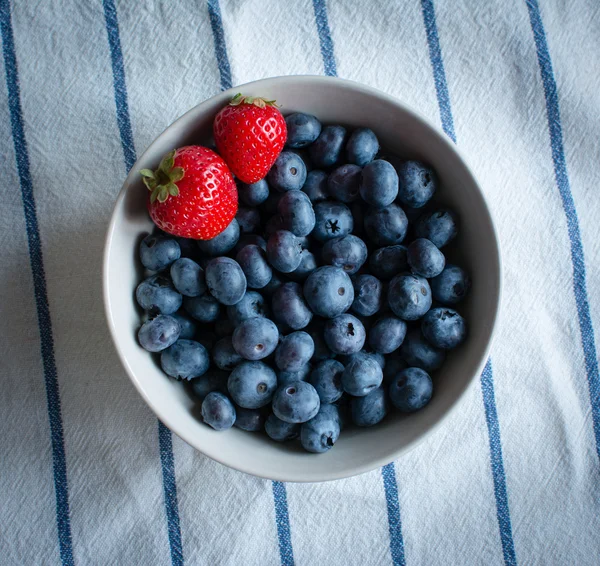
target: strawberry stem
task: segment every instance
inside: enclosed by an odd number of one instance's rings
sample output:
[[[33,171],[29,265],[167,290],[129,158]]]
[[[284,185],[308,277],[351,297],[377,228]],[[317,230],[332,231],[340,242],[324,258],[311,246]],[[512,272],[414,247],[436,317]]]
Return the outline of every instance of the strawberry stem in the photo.
[[[237,106],[243,104],[251,104],[261,108],[268,106],[278,107],[275,100],[267,100],[260,97],[244,96],[240,93],[237,93],[231,100],[229,104],[232,106]]]
[[[150,200],[153,204],[157,199],[160,203],[164,203],[171,196],[176,197],[180,194],[176,183],[184,177],[185,172],[183,168],[174,166],[175,149],[163,157],[158,168],[154,171],[147,169],[142,169],[139,172],[145,185],[150,192]]]

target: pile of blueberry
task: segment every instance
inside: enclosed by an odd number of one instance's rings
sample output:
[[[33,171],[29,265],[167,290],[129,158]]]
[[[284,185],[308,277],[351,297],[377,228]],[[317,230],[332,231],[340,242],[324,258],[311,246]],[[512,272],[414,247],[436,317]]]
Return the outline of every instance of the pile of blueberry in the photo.
[[[425,163],[382,156],[374,131],[363,127],[350,133],[342,126],[322,126],[314,116],[298,113],[287,116],[288,143],[265,179],[250,185],[238,184],[241,208],[227,229],[210,241],[185,240],[161,232],[146,237],[140,244],[140,261],[151,273],[136,289],[136,299],[148,315],[138,334],[140,345],[150,352],[160,352],[160,364],[167,376],[186,381],[200,405],[203,421],[218,431],[234,426],[247,431],[263,431],[276,442],[298,438],[307,451],[321,453],[331,449],[344,425],[371,426],[383,420],[391,407],[405,414],[423,408],[433,395],[430,373],[440,368],[448,351],[460,345],[468,334],[465,321],[453,306],[464,298],[471,284],[463,268],[446,263],[442,250],[457,234],[457,218],[452,211],[430,206],[439,182],[435,171]]]

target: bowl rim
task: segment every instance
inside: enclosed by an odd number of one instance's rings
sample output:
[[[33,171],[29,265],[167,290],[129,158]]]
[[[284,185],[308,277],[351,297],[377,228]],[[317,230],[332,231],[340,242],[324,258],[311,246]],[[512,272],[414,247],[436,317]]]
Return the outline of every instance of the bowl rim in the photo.
[[[128,173],[114,203],[105,237],[102,266],[102,292],[105,315],[112,341],[122,365],[135,388],[159,420],[185,442],[211,459],[232,469],[258,477],[275,481],[302,483],[331,481],[356,476],[379,468],[392,462],[412,450],[441,427],[456,410],[485,368],[497,330],[503,292],[503,269],[500,242],[493,213],[481,185],[463,152],[446,134],[440,127],[432,123],[422,114],[397,98],[378,89],[353,80],[319,75],[286,75],[260,79],[239,85],[216,94],[188,110],[156,136],[136,161]],[[446,147],[462,163],[481,196],[483,206],[489,218],[498,271],[497,290],[493,310],[490,314],[491,328],[487,343],[482,353],[476,370],[454,401],[437,420],[413,439],[383,456],[334,472],[329,472],[318,478],[304,476],[301,472],[293,475],[282,473],[275,469],[267,473],[246,461],[232,463],[221,458],[217,444],[213,450],[198,446],[193,436],[177,429],[170,419],[163,414],[159,406],[155,405],[146,393],[129,363],[126,353],[119,344],[117,330],[112,317],[111,300],[109,294],[109,267],[112,238],[117,224],[116,210],[125,198],[130,177],[134,176],[139,164],[159,138],[182,123],[199,114],[217,98],[227,99],[246,89],[268,88],[271,84],[291,82],[312,86],[316,83],[341,86],[383,100],[409,115],[423,126],[432,130]]]

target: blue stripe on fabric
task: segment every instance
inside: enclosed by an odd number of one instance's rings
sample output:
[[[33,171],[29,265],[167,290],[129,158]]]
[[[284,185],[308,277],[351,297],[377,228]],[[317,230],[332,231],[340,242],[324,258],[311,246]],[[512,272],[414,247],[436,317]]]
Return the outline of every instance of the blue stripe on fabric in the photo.
[[[288,509],[286,488],[284,483],[277,481],[273,481],[272,485],[274,501],[275,505],[276,521],[279,542],[280,558],[282,566],[294,566],[293,546],[292,548],[290,525]]]
[[[273,480],[272,485],[279,547],[281,564],[285,566],[289,566],[294,564],[293,550],[291,536],[287,496],[285,484]],[[221,13],[218,0],[207,0],[215,46],[216,55],[221,79],[221,89],[226,90],[232,87],[232,80],[223,27]]]
[[[557,88],[545,32],[537,0],[526,0],[544,89],[552,155],[555,177],[566,218],[573,269],[573,283],[589,390],[597,454],[600,459],[600,382],[595,337],[591,316],[587,291],[585,259],[578,218],[568,176],[564,148]]]
[[[46,391],[52,450],[57,528],[61,561],[63,565],[70,566],[74,564],[73,556],[66,460],[59,388],[54,352],[53,334],[46,283],[41,241],[29,161],[20,96],[20,88],[9,0],[0,0],[0,26],[2,38],[11,127],[22,197],[36,304]]]
[[[491,359],[489,359],[481,376],[481,384],[490,448],[490,459],[499,528],[504,560],[507,566],[512,566],[517,564],[513,538],[506,485],[506,481],[500,435],[500,427],[496,407]],[[451,107],[436,21],[433,0],[422,0],[421,4],[435,83],[442,124],[445,133],[456,143],[456,137]]]
[[[512,566],[517,564],[516,555],[514,547],[511,522],[507,494],[505,473],[502,454],[499,423],[496,406],[491,360],[488,361],[481,376],[481,386],[489,439],[492,475],[493,479],[498,521],[505,564]]]
[[[126,84],[116,7],[113,0],[103,0],[106,27],[111,55],[117,119],[127,172],[131,170],[137,158],[134,144],[128,105]],[[174,457],[170,430],[158,421],[158,433],[163,482],[163,486],[171,559],[173,566],[180,566],[184,564],[182,546],[175,474]]]
[[[325,0],[313,0],[313,4],[317,29],[319,37],[321,50],[324,66],[325,75],[334,77],[337,76],[337,69],[334,52],[334,48],[329,25]]]
[[[454,124],[446,78],[437,27],[433,0],[422,0],[422,9],[430,56],[442,125],[444,131],[456,144],[456,138]]]
[[[232,81],[231,70],[228,56],[220,7],[219,0],[207,0],[208,11],[213,35],[216,56],[221,80],[221,90],[226,90],[232,87]]]
[[[130,119],[126,86],[124,65],[119,32],[116,8],[113,0],[107,0],[103,2],[107,30],[110,48],[114,86],[114,92],[118,124],[127,171],[129,172],[136,160],[136,156]]]
[[[388,521],[390,541],[390,550],[394,566],[405,566],[405,561],[404,544],[403,540],[399,501],[395,467],[393,462],[381,468],[387,505]]]

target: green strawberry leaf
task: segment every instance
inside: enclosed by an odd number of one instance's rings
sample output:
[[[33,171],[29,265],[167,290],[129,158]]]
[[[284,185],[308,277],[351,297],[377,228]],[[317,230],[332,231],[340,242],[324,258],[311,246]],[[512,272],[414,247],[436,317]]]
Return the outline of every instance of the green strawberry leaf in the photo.
[[[169,176],[172,183],[175,183],[183,179],[185,171],[182,167],[174,167],[171,171]]]
[[[158,197],[157,197],[159,202],[162,203],[166,202],[166,201],[168,197],[168,190],[166,186],[162,185],[158,187]]]
[[[159,191],[159,187],[157,187],[152,191],[150,199],[151,204],[153,204],[157,199]]]
[[[139,172],[142,176],[143,177],[152,179],[155,177],[153,171],[149,169],[141,169]]]
[[[142,177],[143,182],[149,191],[150,191],[154,190],[157,185],[157,180],[154,178],[151,179],[146,177]]]
[[[165,173],[165,174],[169,175],[174,165],[174,160],[175,150],[170,151],[162,160],[160,164],[159,169]]]
[[[168,191],[168,192],[171,196],[176,197],[179,195],[179,190],[177,186],[173,183],[169,183],[166,187]]]

